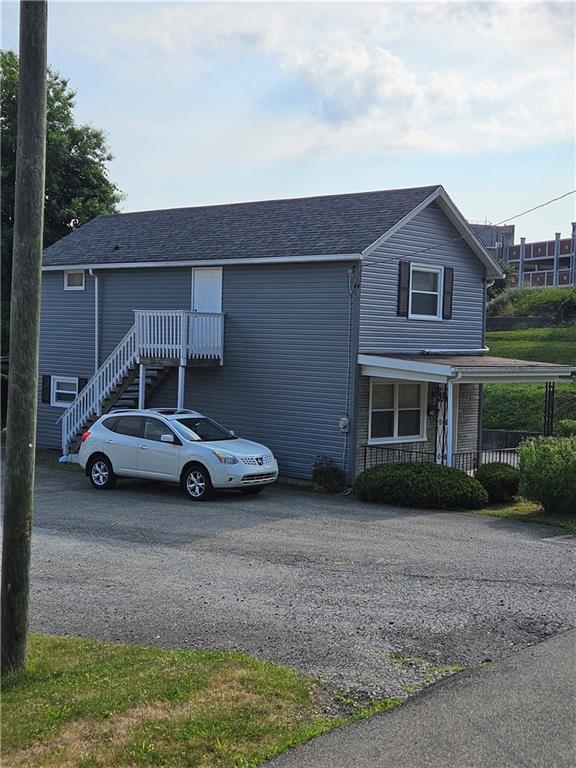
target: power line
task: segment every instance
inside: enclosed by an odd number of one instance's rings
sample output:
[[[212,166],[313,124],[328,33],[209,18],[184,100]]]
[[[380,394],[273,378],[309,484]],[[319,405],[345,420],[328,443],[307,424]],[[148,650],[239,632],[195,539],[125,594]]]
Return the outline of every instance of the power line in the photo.
[[[499,226],[539,209],[543,208],[557,201],[576,193],[576,189],[574,189],[548,200],[531,208],[502,220],[493,224],[489,224],[478,230],[474,230],[471,234],[476,235],[495,226]],[[414,256],[431,251],[456,241],[470,237],[470,234],[462,235],[432,246],[415,251],[408,255]]]

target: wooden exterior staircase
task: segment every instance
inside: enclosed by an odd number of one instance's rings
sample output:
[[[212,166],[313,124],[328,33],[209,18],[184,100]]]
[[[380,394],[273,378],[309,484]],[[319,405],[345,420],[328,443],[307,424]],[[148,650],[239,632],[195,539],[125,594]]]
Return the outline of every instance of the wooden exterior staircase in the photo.
[[[182,367],[190,365],[223,365],[223,343],[224,315],[220,313],[200,313],[177,310],[148,311],[136,310],[134,324],[61,416],[63,460],[79,449],[82,434],[101,416],[115,409],[130,409],[138,407],[141,399],[145,400],[160,384],[174,365]]]

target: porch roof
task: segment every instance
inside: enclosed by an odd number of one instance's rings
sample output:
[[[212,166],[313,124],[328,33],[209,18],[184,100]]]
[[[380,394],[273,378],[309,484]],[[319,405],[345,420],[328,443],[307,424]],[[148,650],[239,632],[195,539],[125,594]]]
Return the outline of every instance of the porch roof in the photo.
[[[569,381],[576,372],[576,366],[562,365],[473,354],[360,354],[357,361],[362,367],[362,373],[367,376],[446,383],[450,381],[457,383],[499,383]]]

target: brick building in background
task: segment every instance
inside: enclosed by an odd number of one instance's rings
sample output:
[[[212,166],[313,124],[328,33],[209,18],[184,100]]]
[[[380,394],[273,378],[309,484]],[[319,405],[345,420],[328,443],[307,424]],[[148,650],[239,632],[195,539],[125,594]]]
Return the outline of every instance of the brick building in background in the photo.
[[[572,236],[562,238],[561,233],[556,233],[555,238],[547,241],[526,243],[525,238],[520,238],[520,243],[514,243],[514,225],[470,224],[474,231],[492,255],[514,266],[516,270],[514,285],[528,287],[557,286],[576,286],[576,222],[572,222]]]

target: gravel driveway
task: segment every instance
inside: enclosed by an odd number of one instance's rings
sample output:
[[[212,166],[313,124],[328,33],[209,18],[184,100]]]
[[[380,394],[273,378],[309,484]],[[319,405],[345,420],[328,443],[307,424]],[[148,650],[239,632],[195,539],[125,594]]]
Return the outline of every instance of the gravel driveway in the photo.
[[[226,494],[202,505],[189,502],[175,486],[124,480],[112,492],[95,492],[82,475],[40,465],[37,471],[37,496],[34,537],[31,619],[33,631],[79,635],[172,647],[240,649],[319,675],[342,687],[380,695],[400,694],[416,683],[433,679],[435,666],[447,664],[467,665],[501,657],[576,624],[574,584],[576,541],[553,528],[460,513],[442,513],[386,508],[346,498],[322,496],[297,488],[277,486],[254,498]]]

